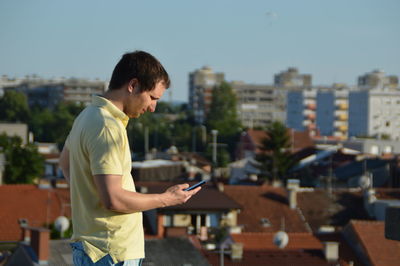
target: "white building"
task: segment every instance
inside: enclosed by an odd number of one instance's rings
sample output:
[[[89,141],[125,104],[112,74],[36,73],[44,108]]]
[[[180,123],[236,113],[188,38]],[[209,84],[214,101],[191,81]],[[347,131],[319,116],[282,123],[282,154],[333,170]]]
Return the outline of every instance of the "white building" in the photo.
[[[393,140],[400,140],[400,92],[396,90],[382,89],[375,89],[373,90],[367,90],[351,91],[349,94],[349,136],[375,136],[380,138],[385,136]]]

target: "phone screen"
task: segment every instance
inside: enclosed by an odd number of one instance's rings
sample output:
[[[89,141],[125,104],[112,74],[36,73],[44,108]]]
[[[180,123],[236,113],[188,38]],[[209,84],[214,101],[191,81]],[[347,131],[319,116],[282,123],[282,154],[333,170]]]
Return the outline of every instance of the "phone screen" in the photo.
[[[184,189],[184,191],[189,191],[194,189],[198,187],[199,186],[203,185],[203,184],[207,182],[204,180],[201,181],[193,185],[188,188]]]

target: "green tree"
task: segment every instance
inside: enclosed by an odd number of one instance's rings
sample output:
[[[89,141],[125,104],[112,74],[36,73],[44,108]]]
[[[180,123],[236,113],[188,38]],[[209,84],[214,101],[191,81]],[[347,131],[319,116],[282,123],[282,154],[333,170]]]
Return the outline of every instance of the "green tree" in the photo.
[[[0,98],[0,121],[15,122],[25,122],[29,121],[30,113],[26,95],[20,92],[18,92],[13,90],[9,90],[5,92],[2,98]]]
[[[34,179],[41,176],[44,170],[44,158],[39,154],[36,146],[32,144],[22,145],[22,139],[17,136],[10,137],[3,133],[0,137],[0,147],[5,156],[6,162],[4,177],[4,182],[7,184],[29,184],[33,183]]]
[[[157,104],[157,108],[155,114],[145,113],[137,119],[131,119],[127,128],[130,146],[133,151],[140,156],[144,155],[145,130],[147,129],[149,134],[149,149],[156,148],[159,150],[164,150],[168,148],[172,145],[175,145],[179,151],[188,151],[191,149],[193,133],[193,128],[190,120],[191,118],[187,113],[186,109],[182,106],[172,107],[167,103],[160,104],[162,105]],[[201,144],[197,144],[197,148],[201,148]],[[201,141],[200,136],[196,140]]]
[[[220,167],[226,167],[230,161],[230,157],[229,153],[226,148],[227,147],[220,146],[218,147],[217,148],[217,158],[216,156],[217,162],[217,166]],[[206,153],[205,155],[208,160],[212,161],[213,149],[212,145],[209,145],[207,148]]]
[[[268,126],[266,130],[267,137],[262,140],[262,145],[260,146],[261,152],[256,158],[261,164],[260,169],[267,180],[280,180],[284,182],[286,181],[287,172],[295,163],[290,153],[290,145],[291,147],[290,137],[287,129],[281,122],[275,121]]]
[[[236,97],[230,85],[226,82],[222,82],[221,85],[214,88],[212,94],[212,101],[209,112],[207,116],[206,123],[207,129],[211,131],[214,129],[218,130],[218,142],[227,144],[229,153],[232,155],[234,154],[236,142],[238,135],[241,130],[241,125],[237,115],[237,104]]]
[[[62,147],[69,132],[72,127],[73,122],[76,117],[82,110],[84,106],[80,104],[70,103],[61,103],[56,106],[54,110],[50,110],[46,108],[34,108],[32,111],[32,118],[30,121],[29,126],[35,137],[35,140],[42,142],[56,142],[60,148]]]

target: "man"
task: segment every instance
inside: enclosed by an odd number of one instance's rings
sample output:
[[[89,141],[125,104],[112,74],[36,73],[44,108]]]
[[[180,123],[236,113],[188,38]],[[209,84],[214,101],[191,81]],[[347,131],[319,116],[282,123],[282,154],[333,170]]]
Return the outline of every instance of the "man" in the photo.
[[[60,165],[65,176],[70,184],[72,211],[73,234],[72,239],[74,265],[140,265],[144,254],[144,236],[142,222],[142,211],[184,203],[193,195],[198,192],[200,188],[190,191],[184,191],[188,184],[178,185],[171,187],[161,194],[142,194],[136,192],[133,179],[131,175],[131,156],[126,132],[126,128],[129,118],[136,118],[147,111],[154,112],[158,101],[170,84],[168,74],[158,60],[148,53],[141,51],[125,54],[115,67],[110,82],[108,91],[102,96],[93,96],[92,104],[83,110],[75,120],[60,157]]]

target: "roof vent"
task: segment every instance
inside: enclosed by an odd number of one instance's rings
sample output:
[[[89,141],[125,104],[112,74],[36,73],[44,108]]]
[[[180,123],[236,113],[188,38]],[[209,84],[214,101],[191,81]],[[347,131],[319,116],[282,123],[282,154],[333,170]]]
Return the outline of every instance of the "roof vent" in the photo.
[[[270,227],[272,225],[270,221],[268,220],[270,219],[265,218],[261,218],[260,221],[263,227]]]
[[[278,248],[282,249],[286,247],[289,241],[289,238],[287,233],[283,231],[278,231],[274,236],[273,240],[274,246],[275,244]]]
[[[28,226],[28,220],[25,218],[20,218],[19,220],[18,218],[18,222],[20,226]]]

